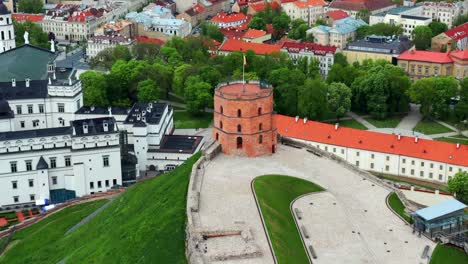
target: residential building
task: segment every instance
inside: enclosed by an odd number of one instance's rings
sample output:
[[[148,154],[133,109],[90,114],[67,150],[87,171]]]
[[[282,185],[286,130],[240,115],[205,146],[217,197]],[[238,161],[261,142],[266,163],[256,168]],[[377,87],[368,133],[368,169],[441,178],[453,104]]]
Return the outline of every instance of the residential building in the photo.
[[[100,52],[106,49],[115,47],[118,45],[124,46],[128,46],[132,45],[133,41],[132,39],[123,36],[117,35],[98,35],[100,36],[95,36],[90,38],[87,42],[86,54],[88,58],[92,58],[94,57]]]
[[[396,7],[396,4],[390,0],[335,0],[330,3],[328,7],[328,11],[341,10],[345,11],[349,15],[356,18],[357,13],[361,10],[365,9],[369,10],[371,14],[376,14],[390,9]]]
[[[165,8],[169,9],[173,14],[177,12],[176,3],[174,1],[170,0],[157,0],[153,3],[155,4]]]
[[[263,30],[249,29],[248,29],[246,33],[243,35],[242,39],[247,42],[262,43],[266,41],[271,40],[271,34],[270,34]]]
[[[333,11],[330,11],[326,13],[324,19],[327,26],[332,26],[336,23],[334,22],[348,17],[350,16],[345,12],[342,10],[337,10]]]
[[[423,15],[430,17],[434,20],[445,23],[450,28],[452,27],[454,19],[458,16],[467,12],[467,7],[465,1],[459,2],[454,1],[453,3],[442,2],[436,1],[438,2],[425,2],[421,3],[423,10]]]
[[[368,25],[362,20],[349,17],[343,19],[337,20],[332,27],[326,26],[321,25],[307,30],[307,34],[312,34],[315,40],[314,42],[321,45],[328,46],[334,46],[343,49],[347,43],[354,40],[356,36],[356,31],[359,26]]]
[[[334,62],[334,56],[337,51],[337,48],[333,46],[323,46],[318,44],[306,42],[299,43],[297,42],[285,42],[282,47],[282,51],[287,53],[291,59],[295,62],[303,58],[307,58],[309,63],[317,62],[320,70],[320,75],[326,76],[331,69]]]
[[[369,25],[374,25],[379,23],[383,23],[393,25],[400,25],[403,29],[403,34],[411,39],[414,28],[418,26],[428,26],[432,22],[432,18],[428,16],[422,16],[423,10],[421,6],[413,6],[411,7],[402,6],[395,8],[379,13],[370,16]]]
[[[181,12],[177,16],[178,19],[182,19],[190,22],[194,27],[203,21],[208,20],[212,17],[222,12],[227,12],[230,6],[229,1],[225,0],[212,0],[208,1],[205,0],[201,1],[194,1],[188,8]]]
[[[450,52],[450,56],[452,59],[454,63],[454,70],[453,74],[458,80],[462,80],[466,77],[468,77],[468,50],[466,49],[462,51],[458,50]]]
[[[214,16],[210,21],[211,23],[219,27],[220,28],[228,28],[241,26],[243,24],[248,22],[248,17],[242,13],[226,13],[222,12]]]
[[[415,137],[390,134],[355,129],[322,123],[281,115],[276,115],[276,124],[279,135],[307,144],[334,155],[361,169],[378,173],[382,173],[411,178],[419,180],[441,183],[445,183],[458,172],[468,170],[468,145],[448,143],[439,141],[422,139]]]
[[[277,9],[281,7],[279,2],[276,1],[268,2],[264,0],[263,0],[252,3],[249,3],[247,9],[247,14],[252,16],[259,12],[264,11],[267,6],[269,3],[271,10]]]
[[[48,199],[53,203],[57,203],[80,196],[106,191],[117,185],[122,185],[120,161],[119,131],[112,116],[103,118],[71,121],[68,126],[11,132],[7,131],[0,132],[0,151],[1,155],[0,162],[0,208],[17,208],[27,205],[34,205],[36,200]],[[2,101],[2,111],[9,110],[8,104]]]
[[[375,60],[382,59],[387,61],[395,65],[397,64],[397,57],[402,53],[410,49],[413,45],[408,37],[404,36],[396,37],[376,36],[372,35],[360,40],[355,41],[347,44],[346,48],[341,52],[346,56],[348,63],[352,64],[355,62],[361,63],[366,60]]]
[[[131,21],[137,24],[137,36],[144,36],[152,38],[157,38],[168,39],[174,36],[182,37],[183,38],[189,35],[192,29],[191,24],[188,22],[183,20],[177,19],[173,16],[169,10],[160,6],[156,6],[146,10],[139,13],[133,12],[127,14],[126,19]]]
[[[319,19],[323,18],[325,13],[324,9],[327,4],[324,0],[296,0],[294,1],[282,1],[281,6],[286,14],[293,20],[298,19],[302,19],[307,22],[310,27]]]
[[[453,48],[456,48],[460,50],[466,50],[468,47],[468,22],[449,30],[436,36],[432,38],[431,43],[431,49],[435,51],[441,51],[446,50],[449,45]]]
[[[103,25],[97,29],[94,33],[94,34],[98,36],[101,35],[120,35],[129,38],[135,38],[137,34],[136,29],[136,25],[134,22],[126,20],[120,19],[119,20],[113,21],[110,22]]]
[[[251,49],[255,54],[259,55],[263,55],[280,52],[281,48],[281,45],[276,45],[260,43],[245,42],[241,40],[235,39],[226,39],[221,45],[218,51],[218,54],[223,55],[233,52],[246,52]]]
[[[176,16],[177,19],[181,19],[191,23],[192,27],[197,25],[206,19],[207,16],[205,10],[201,5],[197,4],[188,9],[184,12]]]
[[[12,16],[10,12],[2,1],[0,0],[0,53],[10,50],[16,47],[15,40],[15,35],[13,23]]]

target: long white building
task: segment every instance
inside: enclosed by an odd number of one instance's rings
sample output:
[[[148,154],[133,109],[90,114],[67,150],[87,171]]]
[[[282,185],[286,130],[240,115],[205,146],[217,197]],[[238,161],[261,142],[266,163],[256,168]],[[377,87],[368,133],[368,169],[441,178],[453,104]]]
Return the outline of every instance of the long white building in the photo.
[[[342,127],[287,116],[276,115],[278,134],[310,145],[333,154],[362,169],[375,172],[400,176],[441,183],[445,183],[459,171],[468,171],[468,145],[455,144],[412,137],[374,132]]]
[[[323,46],[318,44],[306,42],[299,43],[295,42],[285,42],[282,47],[281,51],[286,52],[295,63],[298,59],[307,58],[309,63],[313,62],[313,60],[317,60],[320,71],[320,75],[327,76],[334,62],[334,56],[337,51],[337,48],[333,46]]]

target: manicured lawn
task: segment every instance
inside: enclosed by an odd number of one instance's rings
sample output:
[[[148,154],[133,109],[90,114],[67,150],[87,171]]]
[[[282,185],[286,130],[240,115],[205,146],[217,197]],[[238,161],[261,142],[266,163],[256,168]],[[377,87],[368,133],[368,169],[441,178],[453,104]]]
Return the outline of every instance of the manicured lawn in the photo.
[[[397,177],[395,176],[378,173],[371,173],[373,174],[380,178],[396,182],[405,183],[416,186],[424,188],[431,190],[440,190],[448,193],[448,189],[446,185],[438,184],[430,182],[419,181],[419,180],[409,178],[405,177]]]
[[[206,128],[209,127],[210,124],[213,118],[213,114],[211,113],[203,113],[198,116],[193,116],[187,112],[174,112],[174,120],[175,128],[180,129]]]
[[[401,201],[396,194],[397,193],[391,193],[389,197],[388,198],[388,203],[393,210],[398,214],[404,218],[404,219],[410,223],[414,222],[413,221],[410,216],[406,214],[404,210],[405,208],[405,207]]]
[[[61,222],[52,225],[39,227],[33,226],[38,231],[34,233],[29,232],[24,234],[25,239],[32,242],[19,247],[19,245],[13,247],[0,259],[1,263],[33,263],[37,264],[54,263],[64,260],[68,263],[181,263],[187,263],[185,252],[186,197],[189,178],[192,166],[201,154],[197,154],[172,171],[149,180],[134,185],[116,199],[112,204],[83,226],[67,236],[62,236],[68,228],[55,229]],[[39,232],[43,229],[50,227],[49,232]]]
[[[438,244],[434,250],[432,254],[430,264],[464,264],[468,263],[468,256],[463,250],[450,246],[446,245]]]
[[[460,135],[459,136],[449,137],[447,137],[435,138],[435,140],[447,142],[452,143],[457,143],[464,144],[468,145],[468,138],[464,136]]]
[[[434,121],[426,120],[421,120],[416,126],[414,130],[418,132],[420,132],[427,135],[438,134],[442,133],[455,132],[450,129]]]
[[[393,117],[389,117],[383,120],[379,120],[371,118],[366,118],[364,119],[378,128],[395,128],[400,122],[402,118],[401,116],[395,116]]]
[[[363,125],[354,119],[349,119],[347,120],[340,120],[339,122],[340,126],[341,126],[358,129],[363,130],[367,130],[367,128]],[[328,122],[331,124],[335,124],[337,122]]]
[[[276,256],[279,264],[288,263],[293,263],[298,264],[305,263],[309,263],[308,257],[302,242],[292,215],[290,209],[290,205],[293,200],[301,195],[313,192],[322,191],[323,188],[315,184],[302,179],[288,176],[276,175],[266,175],[254,179],[254,190],[256,194],[273,247]]]

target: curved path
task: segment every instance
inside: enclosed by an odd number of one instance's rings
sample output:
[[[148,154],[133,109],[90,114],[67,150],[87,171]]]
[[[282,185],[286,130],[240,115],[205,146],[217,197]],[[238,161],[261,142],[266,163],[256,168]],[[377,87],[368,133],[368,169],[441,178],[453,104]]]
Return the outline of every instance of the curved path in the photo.
[[[343,210],[333,210],[333,204],[323,208],[319,215],[323,213],[325,217],[341,217],[345,214],[343,221],[352,228],[348,232],[356,231],[360,233],[362,244],[355,249],[368,253],[364,255],[367,263],[419,263],[421,254],[426,245],[435,246],[432,242],[424,237],[419,238],[412,234],[412,228],[406,225],[388,209],[385,203],[385,197],[389,194],[389,190],[374,184],[335,162],[327,159],[318,157],[304,150],[280,145],[276,154],[271,156],[255,158],[248,158],[229,156],[221,154],[205,165],[205,172],[200,194],[200,208],[199,212],[201,225],[205,228],[212,229],[227,229],[239,223],[245,224],[251,231],[253,239],[263,253],[261,257],[245,259],[223,261],[222,263],[273,263],[267,240],[250,186],[251,180],[260,175],[271,174],[291,175],[311,181],[327,189]],[[323,226],[323,230],[334,227],[311,212],[312,208],[308,207],[302,209],[306,219],[310,219],[306,226],[312,225]],[[358,259],[335,259],[334,263],[363,263]],[[318,260],[314,260],[314,264],[322,261],[320,256],[324,253],[317,249]],[[340,233],[347,229],[346,225],[335,237],[340,238]],[[320,236],[332,235],[328,232]],[[323,238],[323,243],[329,238]],[[232,244],[233,249],[237,246]]]

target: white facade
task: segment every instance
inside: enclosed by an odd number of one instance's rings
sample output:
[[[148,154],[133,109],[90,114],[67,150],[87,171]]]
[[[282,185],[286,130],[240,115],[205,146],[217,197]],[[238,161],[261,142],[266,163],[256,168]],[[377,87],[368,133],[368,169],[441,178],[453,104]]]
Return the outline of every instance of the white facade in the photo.
[[[15,40],[15,36],[13,23],[12,18],[10,13],[6,13],[8,14],[0,14],[0,53],[7,51],[16,47]]]
[[[412,33],[415,27],[420,26],[428,26],[432,21],[432,19],[428,17],[408,15],[396,14],[387,14],[384,16],[371,16],[369,21],[369,25],[374,25],[378,23],[383,23],[393,25],[401,25],[403,29],[403,35],[408,36],[411,40],[412,36]]]
[[[92,58],[94,57],[100,52],[106,49],[116,47],[117,45],[128,46],[129,46],[134,42],[130,39],[128,39],[122,36],[96,36],[89,39],[88,42],[86,50],[86,54],[88,58]]]
[[[454,19],[458,16],[467,13],[466,7],[467,9],[467,1],[463,1],[461,2],[448,3],[446,2],[427,2],[421,3],[423,10],[423,15],[430,17],[435,20],[447,24],[448,28],[452,27]]]
[[[334,62],[334,54],[338,51],[334,48],[334,52],[325,50],[315,49],[309,48],[305,46],[301,47],[290,47],[285,43],[280,51],[286,52],[292,61],[297,61],[303,58],[307,58],[308,62],[311,63],[314,61],[318,62],[319,69],[322,76],[327,76]],[[295,46],[299,46],[302,44],[297,43],[291,44]],[[325,47],[326,49],[330,49],[332,47]]]
[[[468,167],[461,166],[445,163],[417,158],[405,156],[365,150],[333,145],[316,142],[294,139],[299,142],[305,143],[335,155],[364,170],[413,178],[420,180],[433,181],[440,183],[445,183],[458,172],[463,171],[468,171]]]
[[[37,130],[26,133],[6,132],[1,132],[0,149],[0,185],[2,189],[0,193],[0,204],[1,208],[20,206],[26,204],[33,204],[36,199],[50,199],[50,192],[56,190],[64,190],[74,192],[76,197],[109,190],[113,186],[122,184],[121,177],[119,137],[117,127],[111,117],[100,120],[91,120],[74,122],[72,126],[59,128]],[[93,126],[104,126],[97,129]],[[83,126],[82,130],[77,126]]]
[[[322,5],[317,5],[314,0],[312,4],[307,2],[309,1],[299,0],[295,2],[282,3],[281,6],[283,10],[292,20],[299,19],[303,19],[310,26],[314,25],[317,20],[323,18],[325,13],[325,9],[324,7],[326,3],[324,1]]]

